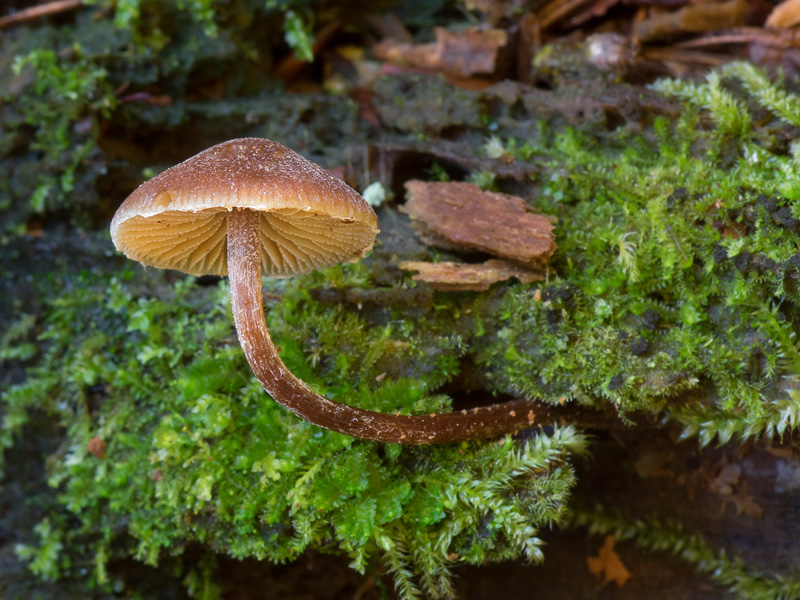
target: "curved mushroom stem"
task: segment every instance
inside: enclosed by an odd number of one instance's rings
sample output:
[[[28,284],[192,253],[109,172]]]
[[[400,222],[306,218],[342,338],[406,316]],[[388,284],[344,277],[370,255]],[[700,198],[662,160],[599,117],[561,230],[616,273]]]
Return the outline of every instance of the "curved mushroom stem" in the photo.
[[[437,444],[497,436],[530,427],[534,420],[534,403],[526,400],[516,400],[501,404],[457,412],[418,416],[404,416],[370,411],[335,402],[315,393],[302,381],[293,375],[283,363],[270,337],[265,320],[261,279],[260,234],[259,213],[247,209],[232,211],[228,217],[227,252],[232,308],[239,339],[252,370],[265,389],[274,399],[305,420],[324,428],[357,437],[389,443],[414,444]]]

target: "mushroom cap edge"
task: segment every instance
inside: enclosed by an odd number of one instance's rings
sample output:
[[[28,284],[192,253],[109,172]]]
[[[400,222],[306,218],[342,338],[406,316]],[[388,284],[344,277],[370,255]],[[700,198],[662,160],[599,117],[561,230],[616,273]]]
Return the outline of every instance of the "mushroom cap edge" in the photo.
[[[377,218],[373,210],[357,192],[323,169],[283,145],[260,138],[243,138],[218,144],[168,169],[139,186],[120,206],[111,222],[111,235],[116,248],[131,258],[150,266],[175,269],[194,274],[227,274],[226,239],[228,211],[240,209],[256,210],[262,214],[261,251],[264,274],[276,277],[287,277],[346,261],[358,260],[371,248],[378,232]]]

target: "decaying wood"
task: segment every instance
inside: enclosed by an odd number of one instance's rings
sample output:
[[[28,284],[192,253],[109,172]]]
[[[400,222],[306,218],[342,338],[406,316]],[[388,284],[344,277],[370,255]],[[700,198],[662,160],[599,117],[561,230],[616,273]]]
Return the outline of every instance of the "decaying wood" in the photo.
[[[516,139],[523,139],[535,129],[534,124],[541,121],[579,126],[595,120],[599,129],[616,127],[620,123],[645,131],[654,117],[661,116],[671,120],[677,118],[683,109],[678,101],[645,88],[629,86],[609,85],[601,81],[563,80],[556,91],[544,90],[514,81],[503,81],[482,92],[477,96],[482,104],[510,106],[523,109],[527,119],[517,118],[514,122]],[[542,168],[537,154],[526,160],[519,157],[511,163],[491,159],[468,144],[454,140],[443,139],[434,135],[433,140],[372,142],[352,154],[354,162],[348,169],[347,181],[357,181],[365,173],[370,173],[359,184],[365,186],[377,179],[398,195],[402,194],[402,186],[405,180],[430,167],[432,160],[441,165],[454,167],[455,179],[467,173],[485,170],[493,172],[498,180],[509,179],[526,182]],[[417,128],[435,134],[444,130],[461,131],[464,127],[463,122],[444,112],[429,121],[422,116],[437,110],[433,105],[408,102],[395,102],[392,97],[376,98],[372,95],[369,108],[375,112],[384,126],[401,129],[415,122]],[[409,164],[417,164],[417,171],[409,170]]]
[[[545,274],[540,271],[534,271],[497,259],[491,259],[482,263],[472,264],[451,262],[447,261],[435,263],[418,261],[407,261],[400,263],[400,269],[419,272],[412,277],[416,281],[421,281],[430,285],[433,289],[441,291],[487,291],[492,284],[514,278],[524,283],[545,280]]]
[[[517,79],[524,84],[529,84],[532,80],[532,75],[533,59],[542,46],[541,28],[538,20],[534,13],[528,13],[519,20],[519,29],[517,51]]]
[[[479,30],[473,27],[456,33],[441,27],[434,28],[436,42],[428,44],[411,44],[388,39],[382,41],[373,48],[374,54],[378,59],[407,65],[423,70],[460,78],[467,78],[505,73],[509,66],[509,37],[507,31],[500,29]]]
[[[536,270],[541,270],[556,249],[552,223],[543,215],[534,213],[522,198],[504,194],[484,191],[474,184],[462,182],[427,182],[413,180],[406,182],[407,202],[401,209],[409,215],[422,240],[427,244],[454,250],[484,252]]]

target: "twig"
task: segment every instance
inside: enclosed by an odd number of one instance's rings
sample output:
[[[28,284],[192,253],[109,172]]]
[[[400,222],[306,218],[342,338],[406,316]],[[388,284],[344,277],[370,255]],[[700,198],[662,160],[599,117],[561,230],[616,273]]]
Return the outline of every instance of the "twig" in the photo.
[[[757,42],[764,45],[785,48],[800,46],[800,30],[794,30],[772,31],[757,27],[741,27],[713,33],[690,40],[683,41],[675,44],[675,47],[687,49],[718,45],[737,44],[743,44]]]
[[[592,19],[598,18],[603,16],[621,0],[596,0],[593,4],[569,19],[567,26],[571,28],[576,28],[581,26]]]
[[[55,1],[25,9],[15,13],[0,18],[0,29],[38,18],[63,12],[77,8],[83,4],[83,0],[55,0]]]
[[[707,53],[682,51],[669,48],[658,49],[653,48],[649,49],[644,49],[642,52],[643,58],[651,60],[701,64],[713,66],[720,66],[732,61],[734,57],[726,55],[720,55]]]
[[[542,29],[546,29],[557,22],[581,8],[586,4],[591,3],[593,0],[553,0],[537,13]]]

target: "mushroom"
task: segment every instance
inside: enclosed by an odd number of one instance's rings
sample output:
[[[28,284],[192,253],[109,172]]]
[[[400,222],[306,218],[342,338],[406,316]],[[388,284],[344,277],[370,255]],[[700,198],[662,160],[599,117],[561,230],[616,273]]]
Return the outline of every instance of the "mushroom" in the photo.
[[[532,425],[534,403],[524,400],[453,413],[411,416],[373,412],[332,401],[314,392],[285,367],[270,337],[265,320],[261,276],[285,277],[360,258],[371,249],[378,231],[376,214],[360,195],[340,180],[281,144],[258,138],[244,138],[218,144],[142,183],[120,206],[111,223],[111,237],[117,249],[145,265],[179,270],[194,275],[212,274],[229,276],[233,314],[239,339],[252,370],[267,392],[277,401],[312,424],[360,438],[406,444],[436,444],[499,435]]]

